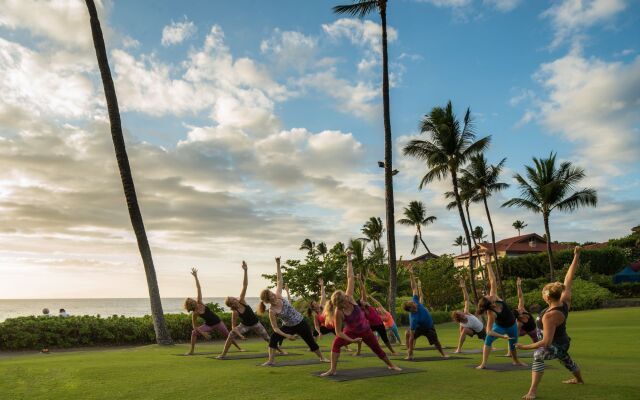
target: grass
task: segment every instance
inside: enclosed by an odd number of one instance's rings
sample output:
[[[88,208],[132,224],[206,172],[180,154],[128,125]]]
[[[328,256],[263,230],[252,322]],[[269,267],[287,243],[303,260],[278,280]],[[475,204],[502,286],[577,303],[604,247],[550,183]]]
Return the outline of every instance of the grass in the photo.
[[[30,355],[0,358],[0,399],[84,399],[209,399],[213,398],[236,399],[328,399],[332,398],[349,399],[429,398],[434,399],[517,399],[528,390],[530,372],[524,371],[499,373],[469,369],[465,365],[479,362],[480,355],[469,355],[470,359],[440,362],[410,363],[399,361],[399,365],[425,369],[425,373],[403,375],[338,383],[311,376],[311,372],[325,369],[325,365],[273,368],[262,368],[255,365],[262,360],[217,361],[202,356],[180,357],[172,355],[186,351],[186,344],[167,347],[147,346],[128,349]],[[640,392],[637,335],[640,308],[626,308],[571,313],[568,329],[573,341],[570,353],[582,369],[587,384],[582,386],[564,385],[559,382],[569,374],[557,361],[548,361],[555,368],[547,370],[538,394],[541,399],[637,399]],[[436,326],[443,345],[453,346],[457,338],[456,326],[451,323]],[[377,358],[355,358],[343,353],[348,362],[338,368],[350,368],[383,365]],[[197,351],[218,351],[221,343],[199,345]],[[245,346],[254,351],[264,351],[263,343],[251,342]],[[480,347],[480,341],[474,338],[466,342],[465,348]],[[302,354],[299,358],[313,357],[309,352],[291,349]],[[330,344],[331,338],[322,338],[323,350]],[[509,360],[493,356],[490,362],[505,362]],[[421,351],[416,355],[435,355],[433,351]],[[425,339],[421,338],[418,346],[427,346]],[[504,341],[498,340],[498,346],[504,347]],[[298,341],[289,343],[299,345]]]

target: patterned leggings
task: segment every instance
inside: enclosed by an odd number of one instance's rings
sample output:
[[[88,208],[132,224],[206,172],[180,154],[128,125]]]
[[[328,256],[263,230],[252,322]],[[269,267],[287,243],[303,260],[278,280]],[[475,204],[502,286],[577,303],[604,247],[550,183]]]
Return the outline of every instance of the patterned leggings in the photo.
[[[564,367],[573,373],[579,371],[579,367],[571,358],[568,353],[568,345],[567,348],[551,344],[551,347],[545,348],[538,348],[533,355],[532,371],[541,373],[544,372],[545,367],[544,360],[558,359]]]

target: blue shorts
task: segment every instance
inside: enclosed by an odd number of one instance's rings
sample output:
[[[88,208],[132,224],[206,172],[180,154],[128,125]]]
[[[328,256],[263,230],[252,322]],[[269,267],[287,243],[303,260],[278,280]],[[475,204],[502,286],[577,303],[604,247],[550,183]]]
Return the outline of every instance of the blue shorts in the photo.
[[[501,334],[505,334],[509,335],[512,339],[509,339],[509,346],[511,350],[515,350],[515,345],[518,341],[519,333],[517,322],[512,325],[511,327],[507,328],[498,325],[494,322],[492,329],[495,332]],[[485,345],[491,347],[492,344],[498,337],[487,335],[485,339]]]

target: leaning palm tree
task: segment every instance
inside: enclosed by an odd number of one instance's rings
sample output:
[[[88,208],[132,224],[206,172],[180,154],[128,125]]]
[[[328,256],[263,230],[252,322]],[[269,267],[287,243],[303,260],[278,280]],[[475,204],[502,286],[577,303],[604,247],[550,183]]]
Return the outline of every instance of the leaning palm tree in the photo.
[[[462,254],[463,248],[463,246],[467,245],[466,239],[461,236],[458,236],[454,241],[452,245],[453,246],[460,246],[460,254]]]
[[[589,187],[574,192],[574,188],[585,176],[584,169],[573,166],[571,162],[563,162],[557,167],[556,162],[556,154],[551,152],[548,158],[533,158],[534,166],[525,166],[526,178],[519,174],[513,176],[518,183],[521,194],[521,198],[514,198],[504,203],[503,206],[514,206],[524,208],[543,215],[551,280],[554,280],[554,268],[552,254],[549,221],[550,213],[554,210],[572,212],[582,206],[597,206],[597,191]]]
[[[397,272],[396,257],[393,179],[392,150],[392,136],[390,118],[389,83],[387,37],[387,0],[354,0],[351,4],[334,6],[333,11],[337,14],[346,14],[362,18],[376,10],[379,14],[381,19],[382,65],[382,84],[384,139],[384,165],[385,187],[385,204],[386,216],[388,261],[390,272],[388,299],[388,305],[394,318],[395,316],[397,285]]]
[[[397,221],[400,224],[410,226],[414,226],[416,229],[416,233],[413,240],[413,246],[411,254],[415,254],[419,245],[420,241],[425,248],[428,254],[432,254],[426,243],[423,241],[421,227],[434,222],[438,218],[434,216],[426,216],[426,210],[424,204],[420,201],[412,201],[404,210],[405,217]]]
[[[476,201],[482,201],[484,206],[491,233],[493,255],[496,268],[497,279],[501,287],[502,283],[502,274],[500,269],[495,237],[495,233],[487,200],[492,194],[508,188],[508,184],[498,181],[501,172],[507,159],[503,158],[497,165],[490,165],[483,154],[478,154],[471,157],[469,165],[462,170],[463,178],[477,191],[478,195]]]
[[[304,239],[300,246],[299,250],[305,250],[309,253],[312,253],[315,249],[315,242],[313,242],[309,239],[307,238],[305,239]]]
[[[462,202],[460,198],[458,182],[460,169],[472,156],[485,150],[490,142],[490,137],[485,137],[476,141],[470,109],[466,111],[462,125],[457,119],[453,111],[451,101],[444,107],[434,107],[422,120],[420,125],[421,133],[428,135],[426,140],[418,139],[412,140],[403,148],[403,153],[425,161],[429,169],[421,181],[419,186],[420,190],[431,181],[444,179],[450,175],[455,199],[470,255],[472,255],[470,229],[467,225],[462,207]],[[473,259],[470,258],[469,268],[471,287],[477,302],[478,296],[476,289]]]
[[[157,343],[164,345],[172,344],[172,340],[165,323],[154,264],[137,197],[123,135],[116,92],[111,74],[103,35],[94,0],[85,0],[89,12],[92,35],[106,100],[113,144],[120,175],[130,218],[135,235],[145,271],[148,286],[152,316]]]
[[[526,222],[519,220],[515,220],[512,225],[518,232],[518,236],[522,235],[521,234],[521,230],[522,230],[529,225],[524,223]]]

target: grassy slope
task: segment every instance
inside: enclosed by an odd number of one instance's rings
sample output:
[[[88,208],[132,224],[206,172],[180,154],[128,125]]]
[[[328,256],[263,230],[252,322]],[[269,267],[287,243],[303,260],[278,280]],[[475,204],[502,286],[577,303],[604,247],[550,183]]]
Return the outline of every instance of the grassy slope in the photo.
[[[337,383],[310,376],[310,372],[324,369],[320,365],[278,368],[260,368],[255,365],[259,360],[219,361],[201,357],[178,357],[171,355],[185,351],[186,344],[167,348],[148,346],[128,350],[94,351],[26,356],[0,359],[0,399],[208,399],[212,398],[237,399],[255,399],[276,398],[283,399],[373,398],[490,399],[518,399],[528,388],[530,376],[528,371],[499,373],[467,369],[465,365],[478,362],[480,355],[471,355],[469,360],[400,364],[425,369],[424,373]],[[569,332],[573,339],[571,354],[582,368],[587,386],[570,386],[559,383],[568,374],[556,360],[548,362],[555,368],[546,372],[539,394],[543,399],[636,399],[639,393],[637,331],[640,319],[640,308],[577,312],[570,315]],[[444,345],[455,345],[456,327],[452,324],[438,325],[438,332]],[[343,352],[350,362],[342,364],[342,368],[365,366],[383,366],[377,358],[354,359]],[[200,350],[219,350],[220,344],[198,346]],[[257,350],[264,349],[262,343],[247,343],[247,348]],[[466,347],[480,347],[480,342],[475,338],[468,341]],[[302,357],[312,357],[303,350],[290,350],[303,353]],[[504,358],[494,358],[493,362],[507,362]],[[324,338],[323,344],[328,346],[330,339]],[[417,354],[433,355],[431,351]],[[426,345],[423,338],[420,345]]]

